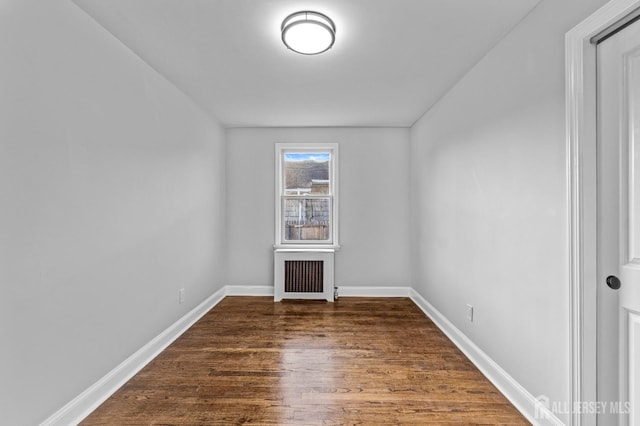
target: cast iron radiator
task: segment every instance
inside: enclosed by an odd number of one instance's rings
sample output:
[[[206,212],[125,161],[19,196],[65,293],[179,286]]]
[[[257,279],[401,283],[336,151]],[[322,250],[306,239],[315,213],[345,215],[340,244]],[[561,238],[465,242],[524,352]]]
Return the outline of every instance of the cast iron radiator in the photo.
[[[287,260],[283,263],[285,268],[284,275],[284,284],[285,292],[290,293],[322,293],[324,290],[323,284],[324,280],[323,276],[324,264],[323,260]]]
[[[335,250],[329,249],[294,249],[287,248],[274,250],[274,301],[278,302],[284,299],[324,299],[331,302],[335,300],[334,287],[334,256]]]

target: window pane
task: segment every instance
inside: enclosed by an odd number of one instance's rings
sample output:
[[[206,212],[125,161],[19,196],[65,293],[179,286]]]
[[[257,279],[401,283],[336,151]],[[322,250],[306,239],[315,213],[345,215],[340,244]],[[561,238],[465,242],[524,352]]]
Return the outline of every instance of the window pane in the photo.
[[[283,166],[284,182],[285,186],[283,195],[329,194],[330,185],[329,178],[329,166],[331,153],[327,152],[285,152]]]
[[[330,238],[330,221],[331,207],[329,198],[291,198],[285,197],[284,202],[284,233],[285,240],[292,241],[308,240],[323,241],[328,241]]]

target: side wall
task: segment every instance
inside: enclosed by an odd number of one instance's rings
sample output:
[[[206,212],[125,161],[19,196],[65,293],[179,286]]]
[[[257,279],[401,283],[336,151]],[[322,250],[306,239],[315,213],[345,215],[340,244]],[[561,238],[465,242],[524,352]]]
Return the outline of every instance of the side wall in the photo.
[[[182,94],[68,0],[6,0],[0,7],[0,210],[0,406],[0,423],[15,425],[37,424],[56,411],[225,284],[225,150],[223,129]],[[178,304],[178,288],[186,288],[186,302]]]
[[[273,285],[273,262],[275,191],[275,143],[282,142],[308,143],[319,142],[339,144],[339,206],[341,250],[336,254],[336,285],[341,286],[410,286],[409,251],[409,159],[408,155],[409,129],[371,128],[254,128],[249,129],[228,129],[227,134],[227,150],[228,262],[228,285]]]
[[[412,244],[414,288],[534,396],[545,395],[552,401],[566,401],[569,390],[569,339],[567,181],[564,108],[564,34],[601,5],[605,0],[544,0],[507,36],[492,50],[440,101],[415,124],[411,131]],[[468,322],[466,303],[475,306],[474,321]]]

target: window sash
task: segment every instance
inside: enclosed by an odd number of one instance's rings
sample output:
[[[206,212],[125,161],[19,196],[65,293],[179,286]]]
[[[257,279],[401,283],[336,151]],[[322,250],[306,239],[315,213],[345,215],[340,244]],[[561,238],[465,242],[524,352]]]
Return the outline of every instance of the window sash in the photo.
[[[338,175],[338,143],[275,143],[276,172],[275,176],[276,192],[275,239],[274,248],[290,248],[295,249],[309,247],[321,249],[340,249],[338,231],[339,226],[338,207],[339,198]],[[299,239],[296,235],[293,240],[287,233],[286,224],[286,212],[285,197],[287,200],[302,199],[312,200],[329,199],[329,220],[325,232],[315,237],[320,239]],[[285,155],[294,153],[329,154],[328,185],[314,190],[313,195],[307,190],[302,190],[298,193],[286,189],[287,183],[285,167],[286,167]],[[319,186],[325,182],[318,182]]]
[[[296,195],[284,195],[281,201],[281,227],[282,231],[281,240],[283,244],[331,244],[333,239],[333,197],[329,195],[316,195],[312,196]],[[307,200],[311,201],[318,200],[326,200],[326,206],[316,206],[321,209],[318,213],[317,211],[308,212],[309,206],[301,204]],[[298,201],[298,214],[287,216],[287,200]],[[327,238],[317,238],[325,234]],[[317,207],[312,205],[311,208],[314,209]],[[296,236],[299,238],[291,238]]]
[[[308,153],[329,154],[328,169],[328,194],[320,194],[323,195],[333,195],[334,189],[334,182],[335,152],[335,148],[312,148],[314,147],[304,148],[300,148],[282,149],[280,152],[279,165],[280,171],[280,186],[279,190],[281,195],[286,195],[287,188],[285,188],[287,181],[285,174],[286,167],[285,154]],[[307,195],[301,194],[303,196]]]
[[[318,194],[310,195],[312,194],[306,195],[303,194],[299,195],[295,194],[289,195],[290,194],[288,194],[282,195],[282,198],[291,199],[331,199],[334,197],[330,194]]]

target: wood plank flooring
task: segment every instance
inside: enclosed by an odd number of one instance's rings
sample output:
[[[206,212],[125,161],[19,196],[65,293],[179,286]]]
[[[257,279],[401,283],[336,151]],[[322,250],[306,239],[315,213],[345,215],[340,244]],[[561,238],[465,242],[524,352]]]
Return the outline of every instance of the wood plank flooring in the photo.
[[[193,425],[274,424],[280,425],[475,424],[529,424],[526,420],[445,336],[437,328],[409,298],[342,298],[333,304],[319,301],[285,301],[278,304],[268,297],[227,297],[104,403],[81,424],[88,425],[130,425],[165,424]]]

